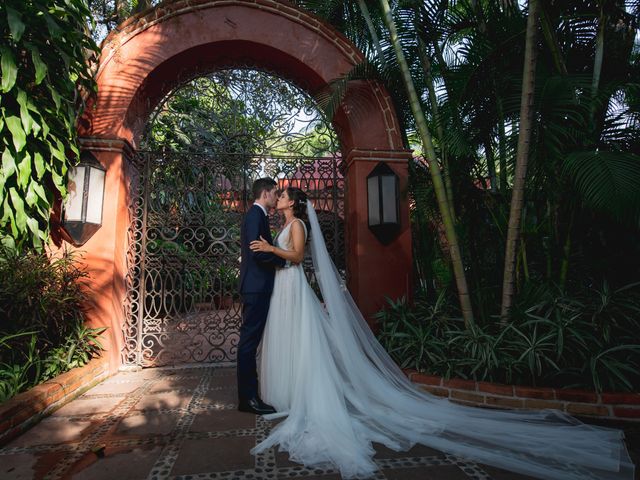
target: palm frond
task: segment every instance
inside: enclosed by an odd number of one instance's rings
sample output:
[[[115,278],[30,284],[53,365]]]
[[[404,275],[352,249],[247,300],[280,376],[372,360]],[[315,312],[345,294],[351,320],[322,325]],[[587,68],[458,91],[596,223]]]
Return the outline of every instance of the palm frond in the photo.
[[[605,151],[584,151],[570,153],[563,164],[562,173],[572,182],[584,203],[593,208],[607,213],[619,220],[640,226],[640,195],[638,195],[638,185],[640,185],[640,155],[627,152]]]

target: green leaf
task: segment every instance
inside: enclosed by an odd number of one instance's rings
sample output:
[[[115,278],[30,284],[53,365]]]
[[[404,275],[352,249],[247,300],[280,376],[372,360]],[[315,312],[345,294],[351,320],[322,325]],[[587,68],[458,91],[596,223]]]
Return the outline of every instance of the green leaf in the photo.
[[[53,181],[55,186],[60,192],[63,196],[63,198],[66,194],[66,188],[63,177],[61,176],[55,171],[55,170],[51,172],[52,178]]]
[[[31,51],[32,56],[32,60],[34,64],[35,70],[35,81],[36,85],[39,85],[45,77],[47,72],[47,65],[43,61],[40,55],[39,51],[37,47],[33,47]]]
[[[46,21],[49,32],[53,38],[58,38],[63,35],[62,34],[62,30],[61,28],[54,19],[51,15],[45,12],[44,14],[45,16],[45,21]]]
[[[28,134],[32,131],[34,123],[35,123],[28,110],[27,103],[27,94],[22,90],[18,88],[18,93],[17,100],[20,107],[20,116],[22,123],[23,128],[26,134]]]
[[[25,28],[25,24],[21,21],[21,14],[12,8],[6,6],[7,10],[7,17],[10,29],[11,35],[13,37],[14,41],[18,42],[22,36],[24,32]]]
[[[60,95],[54,87],[48,86],[48,88],[51,94],[51,96],[54,102],[56,107],[56,111],[59,111],[61,104],[61,97]]]
[[[36,183],[32,183],[33,188],[37,195],[48,204],[49,202],[46,193],[44,189],[40,184]]]
[[[47,122],[45,120],[43,116],[42,118],[42,122],[43,138],[46,138],[48,135],[50,131],[50,127],[49,127]]]
[[[19,152],[23,149],[26,144],[26,136],[24,131],[21,125],[21,121],[18,117],[14,116],[10,116],[5,119],[8,127],[12,134],[12,138],[14,146],[17,152]]]
[[[39,152],[35,152],[34,157],[34,164],[36,172],[36,176],[37,180],[41,180],[46,170],[44,159],[41,153]]]
[[[1,91],[6,92],[10,91],[13,87],[16,81],[17,75],[17,67],[13,53],[9,48],[4,45],[0,46],[0,53],[1,57],[0,62],[0,70],[2,75],[2,79],[0,87]]]
[[[12,237],[8,235],[3,235],[5,236],[0,236],[0,244],[8,250],[10,251],[14,251],[16,250],[16,246],[15,239]],[[2,224],[2,220],[0,220],[0,224]],[[2,401],[1,399],[0,402]]]
[[[31,217],[27,217],[27,225],[29,229],[33,234],[37,236],[40,230],[39,228],[39,224],[37,220]]]
[[[31,158],[30,153],[26,152],[24,159],[18,164],[18,173],[19,171],[18,180],[18,185],[24,190],[27,186],[31,177],[32,167],[31,162]]]
[[[638,200],[637,189],[640,184],[640,156],[630,152],[594,151],[575,152],[568,155],[563,166],[563,172],[574,184],[585,203],[595,209],[607,212],[619,219],[631,219],[636,225],[640,218],[640,204]]]
[[[66,159],[66,158],[64,154],[64,147],[62,143],[61,143],[59,139],[55,139],[55,146],[53,142],[48,142],[52,155],[56,158],[65,163]]]
[[[32,124],[32,132],[34,137],[37,137],[39,132],[41,131],[41,128],[39,124],[37,123],[33,117],[31,117],[33,123]]]
[[[32,183],[28,185],[27,192],[25,199],[26,202],[29,207],[34,207],[36,204],[38,200],[38,196],[33,187],[34,183]]]
[[[7,195],[3,203],[2,212],[2,216],[0,219],[0,225],[6,225],[8,222],[10,225],[12,237],[16,237],[18,235],[18,231],[15,225],[14,217],[14,213],[9,202],[9,198]]]
[[[10,177],[17,169],[14,157],[13,156],[8,148],[5,148],[2,155],[2,167],[3,173],[6,177]]]
[[[19,231],[23,231],[26,227],[27,216],[25,212],[24,206],[24,202],[19,194],[15,188],[11,187],[9,190],[11,201],[12,202],[15,215],[15,222],[16,226]]]
[[[72,143],[69,145],[68,146],[75,156],[78,157],[80,156],[80,152],[76,144],[74,143]]]

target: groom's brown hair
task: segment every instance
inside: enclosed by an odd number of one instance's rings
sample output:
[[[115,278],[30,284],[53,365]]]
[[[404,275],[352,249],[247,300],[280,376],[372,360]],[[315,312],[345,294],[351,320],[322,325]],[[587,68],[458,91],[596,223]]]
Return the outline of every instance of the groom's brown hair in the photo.
[[[253,199],[257,201],[260,197],[263,191],[269,191],[273,189],[277,184],[273,179],[268,177],[264,178],[261,178],[254,181],[252,188]]]

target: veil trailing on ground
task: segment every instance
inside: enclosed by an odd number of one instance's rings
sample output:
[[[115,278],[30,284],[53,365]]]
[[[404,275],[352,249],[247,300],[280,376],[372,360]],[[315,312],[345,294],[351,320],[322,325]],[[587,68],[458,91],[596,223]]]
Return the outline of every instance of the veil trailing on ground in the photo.
[[[523,411],[506,411],[463,406],[424,392],[410,382],[375,338],[344,284],[328,253],[313,205],[308,200],[307,205],[311,233],[310,248],[316,275],[326,310],[321,323],[331,351],[331,362],[335,364],[334,374],[335,391],[340,393],[356,437],[363,443],[380,442],[395,450],[406,450],[418,443],[475,461],[542,478],[567,479],[633,479],[635,468],[627,453],[622,431],[585,424],[557,410]],[[344,466],[335,460],[343,476],[368,476],[377,468],[369,456],[356,458],[362,451],[353,451],[353,461],[360,464]],[[312,424],[330,429],[331,419],[318,419]],[[313,463],[314,452],[303,452],[298,457]],[[315,392],[330,390],[329,386],[324,385]]]

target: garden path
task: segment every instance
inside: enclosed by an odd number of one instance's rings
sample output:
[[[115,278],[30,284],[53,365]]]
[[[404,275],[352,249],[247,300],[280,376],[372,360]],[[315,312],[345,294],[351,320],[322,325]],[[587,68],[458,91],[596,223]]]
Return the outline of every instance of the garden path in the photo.
[[[248,452],[276,423],[236,410],[236,390],[235,367],[187,366],[147,369],[136,372],[120,372],[61,408],[0,450],[0,476],[3,480],[16,479],[58,479],[65,478],[99,480],[170,479],[266,479],[297,478],[335,480],[341,477],[330,469],[308,469],[289,460],[286,453],[271,450],[255,457]],[[451,480],[523,480],[527,477],[457,458],[423,446],[417,446],[407,452],[395,452],[376,444],[376,461],[380,468],[375,480],[410,480],[414,479]]]

